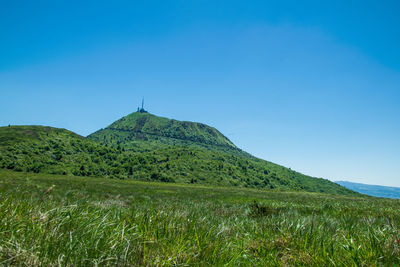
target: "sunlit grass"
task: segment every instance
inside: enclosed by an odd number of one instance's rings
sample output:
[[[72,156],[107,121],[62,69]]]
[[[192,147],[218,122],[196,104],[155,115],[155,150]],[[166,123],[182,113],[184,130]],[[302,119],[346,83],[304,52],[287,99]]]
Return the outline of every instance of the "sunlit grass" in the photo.
[[[114,180],[110,179],[73,177],[10,172],[1,170],[0,175],[0,265],[184,265],[235,266],[239,265],[276,266],[284,265],[325,266],[400,265],[400,213],[398,209],[400,201],[370,198],[346,197],[326,194],[281,192],[234,188],[216,188],[185,185]]]

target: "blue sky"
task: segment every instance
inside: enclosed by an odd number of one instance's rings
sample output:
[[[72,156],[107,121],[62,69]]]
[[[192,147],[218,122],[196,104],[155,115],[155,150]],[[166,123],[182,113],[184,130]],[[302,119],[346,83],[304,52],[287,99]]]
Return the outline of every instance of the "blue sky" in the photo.
[[[317,177],[374,184],[400,186],[400,119],[400,17],[400,3],[395,1],[163,1],[83,1],[1,1],[0,9],[0,125],[36,124],[67,128],[82,135],[86,135],[135,110],[144,95],[147,109],[154,114],[177,119],[204,122],[217,128],[241,148],[259,157]]]

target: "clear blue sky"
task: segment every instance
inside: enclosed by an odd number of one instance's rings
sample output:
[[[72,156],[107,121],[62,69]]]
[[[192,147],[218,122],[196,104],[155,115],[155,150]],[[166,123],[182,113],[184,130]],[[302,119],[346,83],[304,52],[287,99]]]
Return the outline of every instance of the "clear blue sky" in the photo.
[[[373,184],[400,186],[400,1],[205,1],[42,1],[0,1],[0,125],[38,124],[65,128],[86,135],[135,110],[144,95],[147,109],[154,114],[177,119],[204,122],[217,128],[241,148],[257,156],[313,176]]]

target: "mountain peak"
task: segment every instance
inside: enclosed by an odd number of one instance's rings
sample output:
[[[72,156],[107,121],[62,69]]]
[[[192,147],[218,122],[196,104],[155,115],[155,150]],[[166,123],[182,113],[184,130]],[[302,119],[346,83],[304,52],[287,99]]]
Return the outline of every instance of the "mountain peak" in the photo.
[[[88,138],[103,142],[110,145],[122,146],[126,148],[141,148],[146,150],[159,148],[171,145],[192,146],[204,147],[211,150],[227,151],[229,150],[240,151],[231,141],[215,128],[202,123],[186,121],[180,121],[157,116],[146,111],[143,107],[137,111],[127,115],[116,121],[104,129],[102,129],[88,136]]]

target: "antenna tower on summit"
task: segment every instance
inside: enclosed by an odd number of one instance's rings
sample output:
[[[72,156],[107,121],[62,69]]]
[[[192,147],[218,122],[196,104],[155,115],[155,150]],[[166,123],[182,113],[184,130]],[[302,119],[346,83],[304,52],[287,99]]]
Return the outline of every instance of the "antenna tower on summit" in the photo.
[[[140,109],[138,106],[137,112],[144,113],[148,113],[144,108],[144,97],[142,97],[142,105]]]

